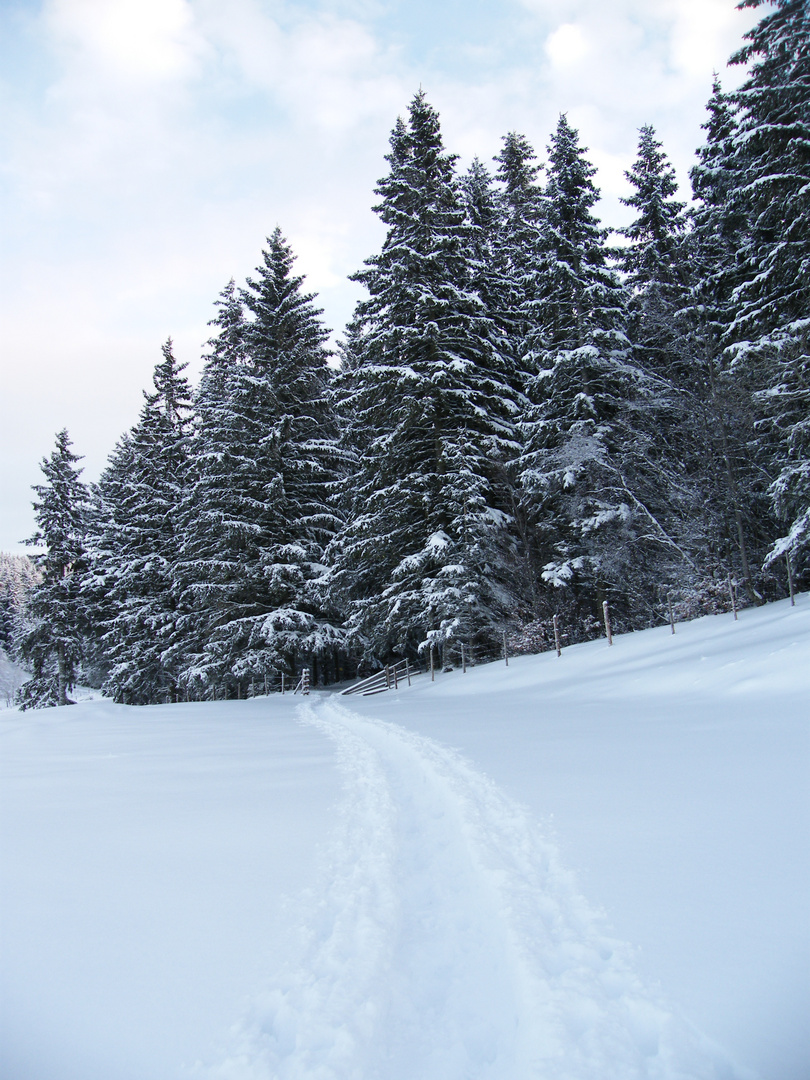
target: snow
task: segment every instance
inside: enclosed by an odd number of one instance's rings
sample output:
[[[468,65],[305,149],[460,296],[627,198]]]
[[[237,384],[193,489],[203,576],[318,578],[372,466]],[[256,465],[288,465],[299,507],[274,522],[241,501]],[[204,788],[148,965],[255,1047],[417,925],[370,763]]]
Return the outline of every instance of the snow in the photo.
[[[803,1080],[809,1059],[808,711],[810,680],[810,595],[788,602],[677,625],[578,646],[441,676],[368,699],[330,694],[131,709],[96,700],[66,709],[0,716],[2,915],[0,1074],[7,1080],[259,1080],[448,1080],[773,1078]]]
[[[213,1041],[240,1014],[244,997],[278,961],[287,930],[281,894],[295,895],[309,883],[316,844],[326,831],[340,789],[329,746],[320,735],[296,722],[294,698],[274,699],[271,724],[265,701],[129,708],[98,701],[33,713],[2,713],[0,775],[2,958],[0,965],[0,1075],[6,1080],[165,1080],[213,1051]]]

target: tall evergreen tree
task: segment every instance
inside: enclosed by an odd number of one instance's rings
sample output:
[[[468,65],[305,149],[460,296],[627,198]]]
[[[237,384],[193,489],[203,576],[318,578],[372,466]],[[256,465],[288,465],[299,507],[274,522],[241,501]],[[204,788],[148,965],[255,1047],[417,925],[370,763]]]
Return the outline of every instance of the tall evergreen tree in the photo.
[[[733,298],[733,318],[725,338],[739,379],[754,390],[759,414],[759,463],[774,477],[769,492],[775,512],[787,531],[770,549],[769,562],[788,552],[801,573],[810,573],[810,384],[807,377],[810,370],[810,14],[806,0],[769,0],[769,10],[746,36],[747,41],[731,63],[751,63],[749,75],[735,95],[738,118],[738,136],[733,149],[734,184],[728,199],[746,222],[736,260],[737,285]],[[765,0],[744,0],[740,7],[761,8]]]
[[[170,338],[162,347],[163,358],[154,368],[152,393],[146,393],[138,423],[121,439],[96,489],[90,542],[92,574],[85,590],[102,631],[102,646],[106,671],[105,691],[119,701],[134,705],[178,700],[178,670],[171,658],[177,615],[174,583],[179,547],[178,513],[187,478],[190,419],[190,387],[183,373],[186,365],[176,363]]]
[[[543,276],[545,272],[545,201],[543,189],[537,180],[542,169],[537,164],[534,150],[525,137],[517,132],[509,132],[503,139],[503,145],[495,160],[498,164],[496,176],[501,186],[498,200],[501,211],[496,249],[504,266],[509,288],[506,303],[508,313],[507,330],[514,341],[525,385],[530,374],[534,374],[529,339],[542,320]]]
[[[738,120],[734,103],[715,76],[705,124],[706,142],[697,151],[698,161],[690,173],[695,204],[690,213],[692,227],[686,242],[692,282],[682,315],[687,324],[697,383],[690,400],[692,429],[702,425],[706,489],[706,510],[714,519],[713,535],[707,537],[707,551],[724,577],[729,568],[740,572],[750,598],[758,595],[750,552],[755,547],[764,520],[769,516],[763,497],[762,472],[752,456],[755,419],[750,391],[733,375],[724,347],[734,315],[733,299],[739,278],[735,257],[744,233],[745,217],[739,204],[731,202],[736,173],[734,164]]]
[[[68,694],[73,686],[83,653],[84,625],[80,585],[84,568],[84,537],[88,495],[76,465],[80,458],[73,453],[67,430],[57,433],[55,450],[40,464],[46,482],[33,487],[37,497],[33,504],[38,528],[28,543],[43,549],[32,557],[43,579],[29,592],[26,615],[26,627],[18,643],[18,654],[32,670],[32,678],[21,686],[18,699],[22,709],[71,704]]]
[[[454,158],[443,148],[438,116],[420,92],[411,102],[407,124],[400,120],[392,132],[388,175],[379,182],[377,212],[388,230],[382,249],[356,277],[370,294],[358,307],[352,330],[349,358],[339,382],[343,416],[358,438],[359,464],[347,494],[347,525],[331,548],[335,586],[351,607],[351,624],[378,658],[414,650],[431,633],[439,639],[463,634],[487,649],[513,601],[506,567],[513,554],[506,510],[505,469],[516,449],[514,424],[520,401],[509,353],[501,347],[502,333],[477,290],[478,267],[470,259],[470,227],[454,173]]]
[[[322,591],[323,549],[338,525],[326,495],[337,464],[336,425],[330,406],[327,337],[312,295],[303,291],[303,278],[293,274],[294,256],[278,228],[270,238],[255,280],[238,296],[230,285],[223,295],[197,401],[198,418],[193,483],[183,509],[185,529],[180,577],[188,613],[183,620],[184,682],[196,694],[233,693],[276,672],[294,673],[304,664],[319,664],[329,675],[343,636]]]
[[[805,324],[810,306],[810,238],[807,231],[810,218],[810,22],[807,0],[767,0],[771,11],[746,35],[747,43],[732,59],[732,63],[753,63],[748,77],[734,96],[738,114],[738,133],[734,149],[734,185],[729,197],[746,219],[745,233],[737,255],[740,282],[735,295],[735,321],[728,334],[731,341],[760,341],[775,333],[780,340],[796,323]],[[738,6],[758,9],[766,0],[746,0]]]
[[[629,306],[631,339],[645,368],[668,379],[679,381],[683,344],[677,315],[682,310],[688,277],[683,240],[686,222],[685,204],[676,200],[677,184],[674,172],[651,125],[640,128],[637,157],[633,166],[625,175],[634,189],[633,194],[621,201],[635,210],[637,215],[632,223],[620,231],[630,243],[621,253],[621,263],[630,295]]]
[[[705,358],[696,344],[690,312],[692,305],[685,204],[677,200],[676,176],[651,125],[640,128],[636,162],[625,174],[634,191],[621,201],[637,211],[633,222],[621,230],[629,243],[618,253],[628,294],[628,331],[637,363],[643,368],[651,390],[644,407],[635,413],[639,426],[645,429],[649,461],[658,477],[663,499],[656,501],[656,515],[692,562],[661,560],[662,580],[690,596],[712,579],[718,563],[717,529],[712,444],[715,425],[710,418],[711,403],[705,383]]]
[[[635,361],[627,333],[626,293],[610,265],[605,230],[591,212],[599,196],[592,179],[595,172],[566,117],[562,116],[550,143],[545,218],[543,291],[539,301],[543,318],[530,337],[538,372],[532,387],[533,406],[523,425],[526,442],[520,465],[528,517],[533,527],[535,558],[544,581],[566,587],[571,601],[586,623],[596,615],[600,601],[609,591],[623,618],[636,609],[639,619],[649,617],[657,565],[664,553],[679,559],[687,557],[657,511],[665,497],[648,427],[640,418],[651,406],[655,389]]]
[[[516,365],[519,343],[515,328],[515,309],[511,271],[507,250],[503,240],[503,212],[491,176],[479,159],[475,158],[466,174],[460,178],[459,193],[465,213],[466,232],[465,245],[465,257],[472,293],[479,297],[497,330],[499,349],[510,357],[510,363]]]
[[[6,554],[0,551],[0,648],[10,657],[14,657],[16,650],[16,640],[20,630],[21,619],[26,606],[27,597],[32,587],[40,582],[40,574],[31,559],[26,556]]]

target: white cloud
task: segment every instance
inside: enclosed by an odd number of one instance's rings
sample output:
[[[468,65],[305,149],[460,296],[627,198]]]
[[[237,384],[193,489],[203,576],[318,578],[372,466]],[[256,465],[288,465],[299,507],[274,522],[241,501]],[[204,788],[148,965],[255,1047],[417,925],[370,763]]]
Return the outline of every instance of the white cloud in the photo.
[[[82,64],[91,64],[119,79],[157,80],[183,78],[194,70],[203,44],[195,32],[193,11],[187,0],[49,0],[43,11],[44,25],[62,49],[73,49]]]
[[[673,65],[690,78],[700,78],[712,65],[717,66],[717,56],[724,56],[726,47],[736,48],[740,42],[741,32],[744,27],[740,13],[732,4],[712,2],[708,3],[704,0],[670,0],[669,6],[672,29],[670,40],[670,54]]]
[[[586,57],[590,49],[581,27],[574,23],[562,23],[546,40],[545,49],[554,67],[569,67],[577,64]]]

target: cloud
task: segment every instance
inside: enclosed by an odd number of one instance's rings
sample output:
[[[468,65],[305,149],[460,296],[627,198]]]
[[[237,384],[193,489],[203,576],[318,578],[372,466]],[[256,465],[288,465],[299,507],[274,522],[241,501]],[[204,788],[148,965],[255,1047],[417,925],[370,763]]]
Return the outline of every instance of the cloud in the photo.
[[[382,47],[368,28],[353,19],[341,18],[329,11],[320,15],[307,13],[285,20],[271,18],[255,0],[238,0],[226,6],[210,3],[200,4],[200,29],[220,53],[223,66],[243,89],[256,89],[270,94],[284,109],[286,114],[337,138],[385,108],[398,107],[403,89],[396,75],[396,51]]]
[[[195,30],[193,10],[187,0],[48,0],[43,10],[43,23],[55,46],[66,54],[72,51],[74,62],[92,67],[115,79],[142,81],[162,81],[186,77],[194,70],[204,48],[203,41]]]
[[[707,3],[703,0],[671,0],[668,6],[671,23],[671,33],[669,37],[669,56],[674,68],[690,78],[702,79],[709,68],[718,65],[718,56],[727,57],[727,51],[734,51],[740,42],[742,31],[756,20],[749,15],[747,19],[730,3]]]
[[[574,23],[563,23],[546,39],[545,49],[554,67],[567,67],[575,65],[589,54],[590,49],[581,27]]]
[[[383,230],[371,211],[392,124],[421,84],[441,114],[447,145],[463,157],[492,158],[506,130],[525,132],[542,158],[559,112],[567,110],[600,170],[606,219],[620,225],[626,212],[619,203],[641,123],[655,123],[684,180],[698,140],[713,68],[720,68],[757,14],[735,12],[732,0],[505,0],[467,6],[457,0],[122,0],[46,0],[18,25],[0,12],[0,175],[0,348],[6,368],[0,403],[0,473],[7,488],[0,500],[0,550],[30,531],[28,487],[57,430],[67,423],[94,476],[122,430],[134,421],[162,341],[172,333],[179,357],[197,367],[214,300],[231,274],[240,281],[256,267],[264,237],[279,223],[299,256],[297,268],[320,293],[327,325],[340,330],[360,292],[345,278],[379,247]]]

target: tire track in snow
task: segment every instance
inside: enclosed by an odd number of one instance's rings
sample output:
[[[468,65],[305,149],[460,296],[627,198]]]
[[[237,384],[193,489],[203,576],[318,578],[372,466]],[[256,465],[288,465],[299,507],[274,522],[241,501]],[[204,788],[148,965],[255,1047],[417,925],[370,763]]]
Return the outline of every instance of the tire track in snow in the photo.
[[[241,1025],[231,1055],[209,1075],[226,1080],[577,1080],[728,1080],[740,1077],[725,1057],[639,981],[629,947],[612,939],[559,863],[554,847],[516,804],[454,751],[390,723],[366,719],[329,700],[314,707],[302,706],[301,717],[334,739],[345,780],[345,800],[318,894],[305,904],[302,954]]]

